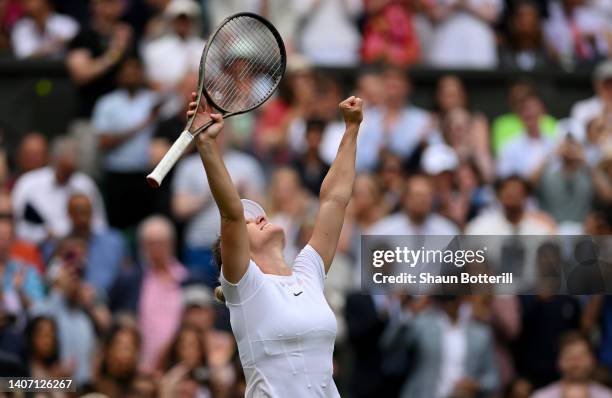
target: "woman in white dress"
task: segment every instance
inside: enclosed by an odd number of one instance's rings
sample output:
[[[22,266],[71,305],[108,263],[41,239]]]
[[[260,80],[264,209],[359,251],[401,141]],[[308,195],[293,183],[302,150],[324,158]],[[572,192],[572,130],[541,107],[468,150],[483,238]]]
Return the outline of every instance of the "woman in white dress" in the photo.
[[[247,383],[246,397],[339,397],[332,375],[332,357],[337,326],[335,318],[323,294],[324,282],[336,250],[346,208],[351,197],[355,175],[355,159],[358,130],[363,117],[361,98],[351,97],[339,104],[345,121],[346,129],[336,157],[321,187],[319,212],[311,239],[290,266],[284,261],[283,252],[285,238],[282,228],[269,222],[264,210],[257,203],[241,199],[225,167],[216,140],[223,126],[222,115],[211,114],[194,102],[190,104],[189,116],[197,112],[192,128],[197,128],[212,119],[214,124],[196,137],[196,144],[204,166],[211,191],[221,215],[221,233],[217,259],[221,267],[220,286],[216,292],[229,308],[232,329],[238,344],[239,352]]]

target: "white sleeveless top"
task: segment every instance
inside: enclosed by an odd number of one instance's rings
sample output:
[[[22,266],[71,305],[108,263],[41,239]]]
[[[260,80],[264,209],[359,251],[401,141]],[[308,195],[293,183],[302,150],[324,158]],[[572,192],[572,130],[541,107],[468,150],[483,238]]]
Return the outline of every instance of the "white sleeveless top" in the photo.
[[[247,386],[245,396],[249,398],[270,397],[276,398],[327,397],[340,397],[332,377],[333,364],[332,358],[337,327],[336,319],[323,295],[325,274],[322,257],[308,244],[297,257],[294,263],[291,276],[284,276],[264,274],[252,260],[245,274],[237,284],[230,283],[221,275],[221,283],[229,310],[232,329],[237,342],[241,361],[245,374]]]

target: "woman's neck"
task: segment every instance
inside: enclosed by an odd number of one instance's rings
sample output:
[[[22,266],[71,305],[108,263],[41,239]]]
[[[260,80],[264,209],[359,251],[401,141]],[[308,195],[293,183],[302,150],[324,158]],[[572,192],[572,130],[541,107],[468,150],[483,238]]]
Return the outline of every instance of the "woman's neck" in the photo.
[[[275,275],[288,276],[292,274],[291,268],[287,265],[284,259],[281,248],[281,250],[277,250],[269,251],[266,253],[258,253],[252,255],[254,261],[259,267],[263,273],[268,274]]]

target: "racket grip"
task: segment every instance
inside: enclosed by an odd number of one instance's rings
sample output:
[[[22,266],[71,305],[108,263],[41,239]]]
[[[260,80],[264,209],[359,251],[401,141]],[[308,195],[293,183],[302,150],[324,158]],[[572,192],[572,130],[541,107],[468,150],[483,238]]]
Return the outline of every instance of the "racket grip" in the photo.
[[[150,186],[156,188],[160,187],[163,180],[167,174],[176,163],[194,138],[192,134],[187,131],[183,131],[179,137],[174,143],[155,168],[152,173],[147,176],[147,181]]]

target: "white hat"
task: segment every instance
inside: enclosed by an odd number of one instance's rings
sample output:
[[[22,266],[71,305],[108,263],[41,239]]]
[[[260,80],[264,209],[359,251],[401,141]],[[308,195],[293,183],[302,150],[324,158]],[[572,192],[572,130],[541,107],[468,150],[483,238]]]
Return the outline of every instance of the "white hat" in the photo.
[[[170,4],[165,8],[164,13],[167,17],[174,18],[183,15],[194,18],[200,16],[200,7],[195,1],[191,0],[172,0]]]
[[[215,301],[212,293],[208,287],[201,285],[193,285],[183,288],[183,307],[190,307],[195,306],[200,307],[204,307],[211,304]]]
[[[245,220],[255,219],[261,216],[267,217],[266,213],[262,206],[255,202],[251,200],[247,199],[242,199],[241,201],[243,205],[244,210],[244,214]]]
[[[421,166],[425,173],[432,175],[436,175],[446,171],[452,171],[456,169],[459,163],[459,159],[453,148],[443,144],[437,144],[427,147],[422,156],[421,161]]]

